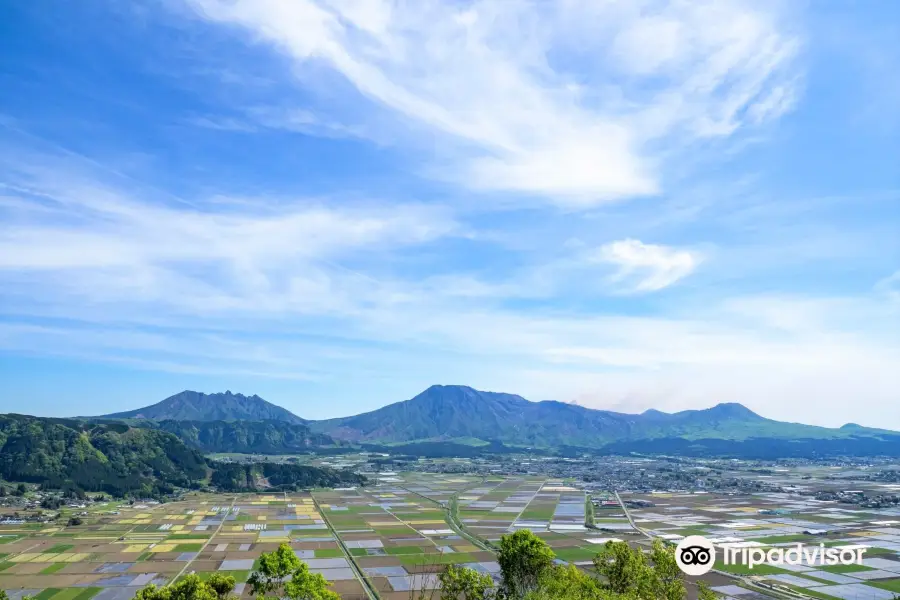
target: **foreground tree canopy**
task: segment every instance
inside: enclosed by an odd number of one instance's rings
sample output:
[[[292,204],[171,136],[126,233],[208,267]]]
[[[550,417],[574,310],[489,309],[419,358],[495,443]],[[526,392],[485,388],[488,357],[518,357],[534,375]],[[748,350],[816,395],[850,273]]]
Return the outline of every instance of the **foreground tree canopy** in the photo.
[[[450,565],[439,574],[440,590],[420,592],[419,599],[462,600],[685,600],[686,592],[683,577],[675,561],[673,549],[657,539],[648,554],[623,542],[607,542],[594,558],[596,577],[570,565],[556,564],[554,552],[543,540],[528,530],[521,530],[501,538],[498,559],[501,570],[499,585],[489,576],[465,567]],[[252,573],[247,582],[253,595],[263,600],[339,600],[339,595],[329,589],[330,584],[322,575],[311,573],[308,566],[299,559],[288,544],[282,544],[276,551],[261,554],[257,570]],[[215,574],[205,581],[192,574],[171,585],[161,588],[151,585],[139,591],[134,600],[225,600],[231,596],[235,583],[233,578]],[[700,585],[700,600],[715,600],[716,596],[706,585]]]

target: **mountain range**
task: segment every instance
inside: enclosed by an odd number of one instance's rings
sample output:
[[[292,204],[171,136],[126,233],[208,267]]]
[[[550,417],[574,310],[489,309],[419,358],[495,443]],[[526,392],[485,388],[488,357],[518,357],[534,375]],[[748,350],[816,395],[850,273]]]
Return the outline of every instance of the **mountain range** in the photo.
[[[260,421],[267,420],[280,421],[293,424],[302,424],[306,422],[286,409],[266,401],[258,396],[245,396],[241,394],[234,394],[230,391],[210,394],[186,390],[149,406],[132,410],[104,415],[103,418],[110,419],[190,420],[197,421],[226,421],[243,420]]]
[[[765,440],[780,440],[793,443],[785,447],[789,450],[813,442],[843,451],[862,441],[875,442],[874,448],[884,448],[881,442],[900,445],[900,433],[849,424],[837,429],[770,420],[737,403],[723,403],[707,409],[667,413],[652,409],[639,414],[598,410],[555,401],[533,402],[514,394],[485,392],[458,385],[435,385],[409,400],[399,402],[359,415],[318,421],[306,420],[261,398],[230,393],[210,394],[186,391],[148,407],[98,417],[105,419],[148,419],[206,451],[222,451],[226,447],[259,448],[247,439],[262,440],[264,448],[254,451],[273,452],[341,443],[392,445],[429,442],[540,448],[576,447],[592,449],[619,448],[629,452],[653,442],[656,449],[677,446],[681,452],[690,453],[690,448],[725,441],[738,445],[757,444]]]

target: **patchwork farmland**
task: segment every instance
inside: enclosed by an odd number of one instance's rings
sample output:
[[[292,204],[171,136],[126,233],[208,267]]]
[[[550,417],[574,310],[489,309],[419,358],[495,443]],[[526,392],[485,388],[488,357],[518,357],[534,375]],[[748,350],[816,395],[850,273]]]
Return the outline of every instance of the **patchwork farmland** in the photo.
[[[792,547],[799,543],[843,549],[865,548],[863,565],[760,565],[751,570],[742,565],[726,565],[717,561],[716,569],[723,573],[744,576],[744,581],[758,585],[757,589],[730,584],[712,588],[727,598],[753,599],[760,589],[802,594],[819,598],[839,598],[845,600],[891,600],[900,590],[900,509],[859,509],[788,493],[766,493],[726,496],[696,493],[623,494],[623,500],[640,503],[645,507],[628,509],[637,525],[649,535],[674,542],[690,535],[703,535],[720,548],[763,548]]]
[[[237,596],[249,597],[247,582],[261,553],[275,550],[282,543],[289,543],[299,558],[331,582],[334,590],[347,599],[381,598],[389,600],[408,598],[411,591],[436,587],[436,574],[446,564],[461,564],[496,577],[500,571],[492,544],[509,531],[526,527],[535,529],[565,561],[589,561],[595,549],[589,541],[598,535],[585,529],[585,494],[559,482],[527,477],[483,479],[470,476],[450,476],[414,473],[382,477],[377,486],[274,495],[192,495],[179,502],[96,505],[77,526],[17,524],[0,525],[0,586],[14,600],[30,594],[42,600],[130,600],[139,588],[149,583],[164,585],[192,572],[204,578],[218,571],[235,577]]]
[[[0,586],[14,600],[30,594],[41,600],[128,600],[146,583],[164,585],[192,572],[205,578],[218,571],[236,577],[236,596],[249,597],[247,581],[260,555],[286,543],[344,598],[398,600],[437,585],[437,573],[447,564],[461,564],[497,578],[496,546],[502,535],[518,529],[531,529],[551,546],[558,559],[591,571],[593,557],[606,540],[621,539],[646,548],[654,537],[675,542],[688,535],[706,535],[721,547],[776,547],[802,542],[838,547],[867,547],[863,566],[815,568],[763,565],[753,570],[721,564],[706,578],[725,599],[760,600],[766,591],[799,593],[818,598],[889,600],[900,588],[900,509],[854,509],[793,494],[762,493],[733,496],[696,493],[621,494],[639,531],[633,528],[614,494],[594,491],[593,504],[583,491],[564,481],[532,476],[483,477],[424,473],[383,473],[375,486],[272,495],[246,494],[194,494],[179,502],[94,505],[76,526],[11,522],[0,525]]]

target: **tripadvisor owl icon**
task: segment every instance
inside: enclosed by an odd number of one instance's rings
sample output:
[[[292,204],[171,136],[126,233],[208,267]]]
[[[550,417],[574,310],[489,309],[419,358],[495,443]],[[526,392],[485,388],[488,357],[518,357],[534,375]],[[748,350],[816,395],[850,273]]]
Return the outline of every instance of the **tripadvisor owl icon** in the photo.
[[[677,546],[675,552],[675,557],[677,565],[685,574],[693,576],[699,576],[705,574],[711,570],[715,563],[715,547],[709,540],[702,536],[689,536],[681,540]]]

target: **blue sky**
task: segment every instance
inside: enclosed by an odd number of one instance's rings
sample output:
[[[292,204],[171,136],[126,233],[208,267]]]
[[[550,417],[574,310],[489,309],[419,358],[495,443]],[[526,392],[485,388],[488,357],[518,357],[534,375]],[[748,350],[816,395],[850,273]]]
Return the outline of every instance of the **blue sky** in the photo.
[[[351,414],[411,397],[432,383],[453,383],[628,412],[698,408],[733,400],[773,418],[836,426],[849,421],[900,429],[900,15],[895,2],[868,3],[595,1],[388,2],[381,0],[178,0],[11,3],[3,7],[0,68],[0,410],[45,415],[94,414],[139,407],[185,389],[256,393],[309,419]]]

